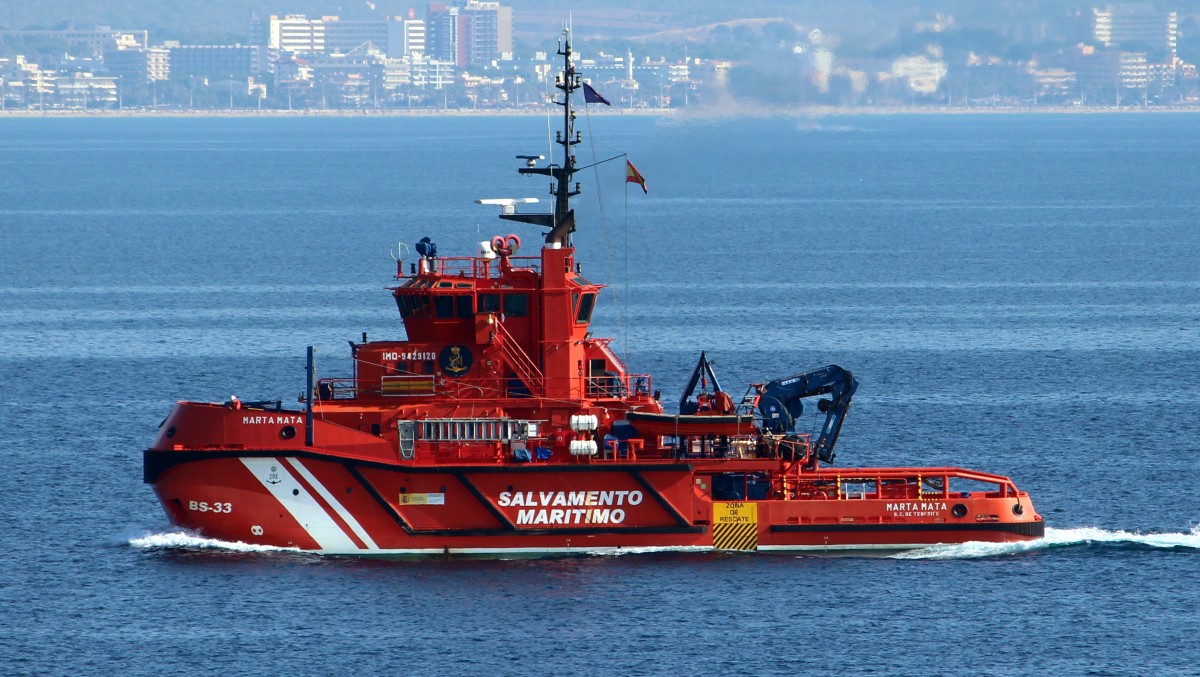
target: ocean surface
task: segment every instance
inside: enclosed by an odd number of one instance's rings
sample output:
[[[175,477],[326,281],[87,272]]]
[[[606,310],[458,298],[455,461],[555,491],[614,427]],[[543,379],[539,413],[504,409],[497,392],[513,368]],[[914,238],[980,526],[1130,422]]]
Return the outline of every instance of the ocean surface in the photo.
[[[306,345],[317,346],[322,376],[349,374],[348,339],[401,337],[403,329],[388,293],[396,254],[428,234],[443,255],[472,253],[480,240],[514,231],[536,248],[538,229],[500,221],[475,198],[547,197],[545,179],[516,176],[517,153],[549,153],[545,118],[0,119],[0,674],[828,675],[1196,675],[1200,666],[1200,115],[887,116],[719,121],[581,116],[580,164],[604,161],[580,174],[578,249],[585,277],[607,283],[594,326],[673,403],[703,348],[728,391],[836,362],[862,382],[839,445],[839,465],[953,465],[1011,475],[1047,520],[1047,537],[1031,544],[939,546],[890,558],[648,554],[537,561],[403,562],[332,558],[207,541],[171,527],[141,475],[141,454],[175,399],[295,399],[303,388]],[[623,152],[648,180],[649,194],[623,182]]]

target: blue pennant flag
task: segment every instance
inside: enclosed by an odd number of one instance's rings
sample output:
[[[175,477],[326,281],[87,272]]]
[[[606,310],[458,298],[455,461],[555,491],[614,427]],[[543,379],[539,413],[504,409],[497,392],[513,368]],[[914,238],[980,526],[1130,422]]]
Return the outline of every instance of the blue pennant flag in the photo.
[[[611,103],[606,99],[587,83],[583,83],[584,99],[586,103],[601,103],[605,105],[611,106]]]

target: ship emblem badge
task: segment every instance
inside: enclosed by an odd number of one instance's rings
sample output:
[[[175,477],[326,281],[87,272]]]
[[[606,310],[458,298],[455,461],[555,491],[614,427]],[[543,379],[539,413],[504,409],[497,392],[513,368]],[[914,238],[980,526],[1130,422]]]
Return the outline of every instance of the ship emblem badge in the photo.
[[[470,370],[473,360],[472,354],[466,346],[455,345],[446,347],[439,353],[439,363],[444,373],[455,377],[463,375]]]

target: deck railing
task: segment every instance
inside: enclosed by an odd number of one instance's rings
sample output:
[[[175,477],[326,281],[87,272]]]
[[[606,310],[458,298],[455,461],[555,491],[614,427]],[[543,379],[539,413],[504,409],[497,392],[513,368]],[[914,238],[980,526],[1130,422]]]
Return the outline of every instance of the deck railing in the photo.
[[[317,397],[321,401],[402,397],[424,397],[440,395],[462,401],[508,398],[522,398],[537,397],[541,386],[552,384],[555,380],[541,377],[535,373],[528,378],[534,383],[526,383],[523,376],[511,379],[497,388],[492,380],[408,374],[383,376],[378,385],[364,384],[361,388],[354,378],[321,378],[317,385]],[[580,384],[584,396],[596,400],[636,397],[650,398],[653,378],[648,374],[613,374],[599,377],[571,377],[567,380]]]
[[[431,259],[419,259],[407,262],[408,266],[406,271],[403,261],[397,261],[396,279],[405,279],[425,274],[434,274],[449,277],[460,277],[476,279],[491,279],[500,277],[499,259],[487,259],[476,257],[446,257]],[[514,269],[541,271],[541,261],[539,256],[509,256],[508,260]]]

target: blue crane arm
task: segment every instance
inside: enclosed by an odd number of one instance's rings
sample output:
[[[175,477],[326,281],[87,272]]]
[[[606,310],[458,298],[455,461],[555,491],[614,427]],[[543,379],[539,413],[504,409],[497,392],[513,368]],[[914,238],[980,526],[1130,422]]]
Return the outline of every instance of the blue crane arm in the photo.
[[[809,397],[828,394],[831,398],[818,401],[818,409],[826,414],[826,419],[814,446],[815,455],[824,462],[832,462],[835,455],[834,449],[852,398],[859,385],[850,372],[835,364],[812,371],[772,381],[759,388],[758,408],[763,420],[762,429],[775,434],[787,434],[793,430],[797,419],[803,412],[802,399]]]

